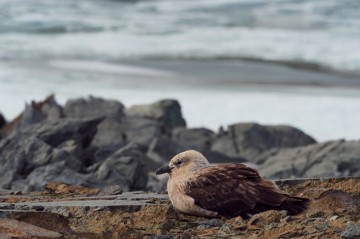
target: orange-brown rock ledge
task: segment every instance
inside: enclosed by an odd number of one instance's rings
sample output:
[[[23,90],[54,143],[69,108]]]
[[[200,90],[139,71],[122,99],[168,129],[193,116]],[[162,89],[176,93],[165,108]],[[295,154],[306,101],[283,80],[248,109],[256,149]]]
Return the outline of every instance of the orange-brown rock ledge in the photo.
[[[346,178],[283,180],[276,182],[281,188],[295,195],[310,198],[312,201],[307,211],[295,216],[286,216],[283,212],[269,211],[258,214],[246,221],[239,217],[226,220],[225,218],[213,219],[189,216],[178,213],[173,210],[166,194],[139,192],[134,192],[112,195],[111,191],[103,191],[70,185],[53,183],[48,184],[43,191],[26,194],[20,192],[0,191],[0,238],[144,238],[266,238],[360,238],[360,177]]]

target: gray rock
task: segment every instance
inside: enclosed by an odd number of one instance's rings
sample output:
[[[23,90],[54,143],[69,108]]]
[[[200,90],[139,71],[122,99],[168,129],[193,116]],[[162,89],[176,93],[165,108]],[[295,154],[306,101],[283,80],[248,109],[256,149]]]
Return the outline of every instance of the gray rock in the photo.
[[[93,138],[97,131],[97,126],[104,118],[96,118],[94,119],[77,120],[69,119],[64,119],[60,121],[49,122],[36,125],[24,131],[24,134],[29,135],[35,135],[39,139],[45,142],[51,146],[56,147],[65,142],[71,140],[75,141],[84,147],[89,146]]]
[[[148,146],[154,138],[160,137],[161,135],[161,129],[159,123],[153,120],[148,119],[144,118],[134,117],[127,117],[122,123],[125,132],[126,138],[128,142],[135,142],[140,145],[144,145]]]
[[[24,158],[13,153],[4,158],[4,153],[0,151],[0,188],[5,189],[11,189],[11,186],[12,182],[20,178],[21,178],[21,174],[23,170],[24,164]]]
[[[73,120],[63,119],[60,121],[44,121],[39,124],[30,125],[24,129],[9,137],[0,142],[0,187],[3,188],[27,191],[36,189],[38,190],[49,180],[62,180],[62,182],[73,183],[71,182],[87,183],[89,176],[81,176],[84,166],[80,156],[83,149],[91,143],[92,138],[96,132],[96,126],[100,121],[99,119],[89,120]]]
[[[125,145],[128,140],[123,125],[117,119],[109,118],[105,118],[98,126],[97,134],[95,136],[92,144],[98,146],[103,147],[109,145],[117,145],[117,149],[118,148]]]
[[[169,137],[165,136],[161,136],[153,139],[150,144],[146,153],[146,157],[149,158],[147,165],[149,169],[150,170],[154,171],[158,168],[168,163],[171,158],[182,151],[183,151],[183,148],[179,146],[176,142],[172,141]]]
[[[208,162],[214,164],[223,163],[227,163],[232,162],[243,163],[248,161],[244,158],[240,156],[230,157],[224,154],[214,151],[202,151],[203,155],[210,161]]]
[[[244,157],[249,161],[254,162],[258,156],[270,149],[302,146],[317,143],[314,139],[296,128],[289,126],[264,126],[254,123],[238,123],[240,124],[229,125],[227,133],[215,140],[211,148],[211,150],[220,152],[231,157],[238,156]]]
[[[194,128],[190,129],[184,128],[175,128],[172,132],[172,140],[181,145],[184,150],[194,149],[195,150],[202,151],[209,150],[211,147],[212,143],[216,137],[216,136],[214,132],[208,129],[204,128]]]
[[[26,104],[24,112],[23,111],[21,119],[17,127],[17,130],[21,130],[27,127],[27,126],[35,124],[41,122],[47,118],[35,104],[33,101],[32,104]]]
[[[106,100],[90,96],[88,99],[82,98],[67,101],[64,107],[64,113],[66,117],[75,118],[81,118],[79,119],[87,118],[104,117],[119,120],[123,119],[124,113],[124,105],[119,102],[115,100]]]
[[[53,181],[76,185],[83,185],[85,186],[90,185],[94,185],[96,182],[96,178],[92,175],[88,175],[79,173],[67,165],[67,161],[62,161],[47,165],[35,169],[28,175],[26,179],[28,183],[28,185],[32,187],[37,190],[42,189],[44,185],[45,185],[49,182]]]
[[[15,130],[20,131],[31,125],[41,122],[45,120],[54,120],[58,119],[62,117],[62,106],[58,105],[53,95],[46,97],[43,101],[37,102],[33,101],[29,104],[26,104],[25,109],[20,115],[3,127],[2,134],[5,136],[9,135]]]
[[[140,145],[148,146],[153,139],[161,135],[161,130],[160,125],[156,121],[144,118],[134,117],[126,117],[128,118],[123,118],[121,122],[113,119],[106,118],[98,127],[98,132],[95,136],[93,144],[99,146],[103,146],[111,144],[120,147],[130,142],[135,142]]]
[[[265,163],[260,166],[259,170],[264,177],[269,178],[286,178],[309,177],[323,177],[346,176],[351,176],[358,175],[360,172],[359,160],[360,162],[360,141],[347,141],[340,140],[338,141],[333,141],[289,149],[284,149],[280,150],[274,155],[268,158]]]
[[[345,230],[341,233],[341,237],[344,239],[360,239],[360,224],[356,223],[350,223]]]
[[[51,96],[46,97],[44,101],[37,103],[34,104],[40,109],[40,110],[47,120],[55,120],[59,119],[63,117],[63,108],[56,102],[55,97],[54,95],[49,95]]]
[[[156,102],[152,104],[144,105],[135,105],[130,107],[125,110],[126,115],[129,116],[143,117],[155,120],[161,123],[165,130],[168,131],[176,127],[186,127],[186,122],[182,116],[181,107],[178,101],[170,99],[165,100],[161,100]]]
[[[150,172],[148,176],[148,180],[147,187],[146,186],[147,191],[162,192],[166,191],[166,188],[168,179],[168,175],[165,174],[161,175],[155,175],[155,173],[154,172]]]
[[[135,143],[132,143],[122,148],[109,157],[101,164],[96,173],[97,178],[100,183],[102,181],[108,184],[116,184],[120,186],[125,191],[135,190],[142,189],[146,186],[148,178],[148,173],[144,163],[144,156],[138,148]]]

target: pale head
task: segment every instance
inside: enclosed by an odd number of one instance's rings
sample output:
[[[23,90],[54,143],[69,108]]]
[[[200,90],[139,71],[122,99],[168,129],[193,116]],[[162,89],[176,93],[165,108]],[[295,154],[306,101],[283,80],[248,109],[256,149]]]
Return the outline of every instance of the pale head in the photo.
[[[194,150],[189,150],[178,154],[171,159],[168,165],[168,166],[160,168],[156,171],[157,174],[168,173],[172,176],[179,175],[184,175],[184,174],[196,172],[196,171],[209,165],[209,163],[207,159],[199,152]]]

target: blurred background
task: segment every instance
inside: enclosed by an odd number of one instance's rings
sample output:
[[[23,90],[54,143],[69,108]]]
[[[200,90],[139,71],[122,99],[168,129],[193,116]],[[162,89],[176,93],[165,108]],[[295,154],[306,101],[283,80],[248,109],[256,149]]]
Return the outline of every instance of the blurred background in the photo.
[[[25,102],[42,99],[52,92],[62,105],[68,99],[90,95],[119,100],[127,106],[139,103],[148,103],[165,98],[174,98],[180,101],[184,115],[189,127],[207,127],[214,130],[232,123],[253,121],[264,124],[287,124],[300,128],[320,141],[343,138],[348,139],[360,139],[360,2],[356,0],[296,0],[292,1],[272,0],[160,0],[126,1],[94,0],[0,0],[0,111],[9,121],[23,110]]]

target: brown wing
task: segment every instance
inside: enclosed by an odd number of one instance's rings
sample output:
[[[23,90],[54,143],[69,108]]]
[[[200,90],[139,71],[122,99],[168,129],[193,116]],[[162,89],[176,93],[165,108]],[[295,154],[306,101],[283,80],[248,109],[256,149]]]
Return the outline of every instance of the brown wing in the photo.
[[[252,214],[271,209],[282,209],[281,204],[286,200],[291,197],[279,189],[271,181],[262,180],[257,171],[242,164],[233,163],[229,163],[202,169],[193,180],[189,181],[186,186],[186,194],[194,199],[197,206],[208,210],[217,212],[220,215],[227,217],[234,217],[240,215],[243,217],[248,217],[248,214]]]

